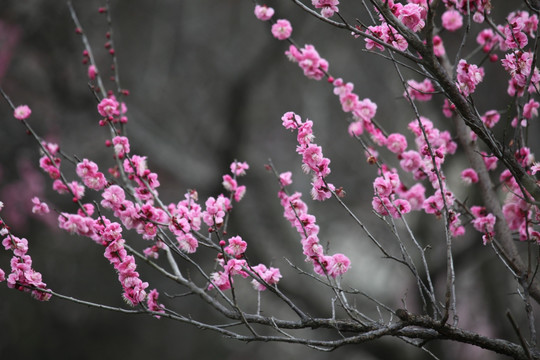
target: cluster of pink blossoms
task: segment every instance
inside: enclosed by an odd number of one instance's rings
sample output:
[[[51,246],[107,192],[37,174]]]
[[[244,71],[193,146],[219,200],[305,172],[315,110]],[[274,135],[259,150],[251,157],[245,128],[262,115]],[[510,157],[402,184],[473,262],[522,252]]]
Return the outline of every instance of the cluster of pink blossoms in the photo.
[[[127,112],[127,108],[124,102],[119,103],[114,95],[109,94],[109,96],[102,99],[97,107],[99,114],[104,117],[99,123],[101,127],[102,126],[106,125],[109,121],[113,123],[127,123],[128,119],[125,115]]]
[[[247,247],[247,243],[239,236],[235,236],[228,239],[228,244],[222,239],[219,244],[224,251],[218,254],[218,263],[224,270],[215,272],[210,275],[211,282],[207,289],[212,290],[215,286],[221,290],[226,290],[231,288],[233,281],[233,276],[240,275],[243,279],[250,276],[249,270],[253,275],[252,285],[256,291],[264,291],[267,285],[276,285],[282,277],[280,273],[279,269],[272,267],[268,268],[263,264],[259,264],[251,268],[243,257]]]
[[[505,186],[504,188],[507,192],[505,203],[503,206],[503,213],[510,230],[517,231],[521,241],[533,240],[540,243],[540,232],[534,230],[533,225],[540,220],[540,212],[537,206],[533,205],[527,200],[530,196],[526,195],[524,196],[521,189],[509,171],[505,169],[500,176],[500,180]],[[538,166],[531,163],[531,173],[535,173],[538,169]]]
[[[7,278],[7,284],[9,288],[13,288],[22,291],[31,293],[34,298],[41,301],[46,301],[51,298],[51,294],[39,290],[49,290],[46,285],[42,280],[42,275],[32,268],[32,258],[27,254],[28,250],[28,241],[24,238],[19,238],[10,233],[7,226],[0,218],[0,236],[5,236],[2,242],[5,249],[13,251],[13,256],[10,261],[11,271]],[[0,268],[0,282],[6,280],[5,272]],[[4,204],[0,202],[0,211]]]
[[[103,173],[99,172],[97,164],[87,159],[83,159],[83,161],[77,164],[76,169],[76,174],[80,177],[86,187],[95,190],[101,190],[107,185],[107,181]]]
[[[395,17],[399,19],[403,24],[413,32],[417,32],[424,28],[427,14],[427,1],[409,1],[409,3],[404,5],[392,0],[388,0],[386,4]],[[379,18],[381,25],[370,26],[366,29],[365,33],[380,40],[380,41],[389,45],[401,51],[405,51],[408,47],[408,44],[404,37],[394,28],[387,23],[380,14]],[[382,44],[368,37],[365,38],[366,46],[366,50],[377,49],[382,51],[386,48]]]
[[[451,10],[454,9],[460,12],[461,14],[466,15],[470,13],[473,14],[473,21],[481,24],[484,20],[484,14],[489,14],[491,11],[491,0],[470,0],[466,1],[462,0],[442,0],[447,9]]]
[[[533,55],[531,52],[515,51],[505,55],[505,58],[501,61],[504,68],[510,75],[511,77],[509,81],[507,92],[510,96],[517,96],[519,97],[523,95],[527,86],[527,80],[530,74],[532,73],[530,84],[527,90],[531,93],[535,92],[540,82],[540,73],[537,67],[532,68]]]
[[[297,137],[298,145],[296,150],[302,157],[302,167],[305,173],[313,172],[311,196],[316,200],[322,201],[332,197],[332,192],[336,190],[335,186],[324,179],[330,174],[330,159],[323,157],[322,148],[313,142],[314,137],[312,129],[313,123],[311,120],[302,121],[299,115],[292,112],[287,112],[281,117],[283,126],[287,129],[298,131]]]
[[[290,60],[297,63],[303,71],[305,76],[311,79],[317,80],[321,80],[325,75],[328,70],[329,66],[327,60],[321,57],[313,45],[306,45],[299,50],[292,44],[285,53]]]
[[[386,140],[382,131],[375,126],[372,121],[376,114],[377,106],[374,102],[367,98],[360,100],[358,95],[353,92],[355,86],[351,83],[345,83],[340,77],[332,82],[334,89],[333,91],[335,95],[338,95],[343,111],[352,113],[354,120],[349,126],[348,132],[352,136],[360,136],[365,131],[370,134],[374,142],[380,145],[384,144]]]
[[[483,68],[473,64],[468,64],[465,59],[461,59],[458,64],[456,72],[457,78],[457,85],[460,90],[464,96],[468,96],[474,92],[478,84],[482,81],[484,76],[484,72]]]
[[[312,4],[315,8],[320,9],[321,9],[321,15],[326,18],[329,18],[333,16],[335,12],[339,11],[337,5],[339,5],[339,1],[337,0],[312,0]]]
[[[127,303],[134,306],[145,300],[147,295],[145,290],[148,286],[148,283],[141,280],[139,274],[136,270],[137,266],[135,262],[135,258],[131,255],[128,255],[124,246],[125,241],[121,236],[122,229],[121,225],[115,222],[111,222],[107,219],[101,216],[96,225],[100,227],[97,233],[101,234],[101,241],[106,247],[104,255],[113,266],[118,273],[118,278],[123,288],[123,296]]]
[[[249,169],[249,165],[245,162],[241,163],[236,161],[231,164],[231,173],[234,175],[232,176],[228,174],[222,176],[224,188],[232,194],[235,201],[238,202],[242,199],[246,191],[246,187],[243,185],[238,185],[236,178],[237,176],[241,176],[245,175],[247,169]]]
[[[285,192],[284,187],[292,183],[290,172],[280,174],[280,180],[281,188],[278,194],[280,202],[284,209],[284,216],[297,231],[300,234],[303,253],[306,257],[306,261],[313,264],[315,272],[320,275],[327,275],[335,278],[344,274],[350,267],[350,260],[344,254],[338,253],[331,255],[325,255],[323,247],[320,243],[318,235],[319,231],[319,227],[316,223],[316,217],[308,213],[308,206],[301,198],[301,193],[297,192],[290,196]]]

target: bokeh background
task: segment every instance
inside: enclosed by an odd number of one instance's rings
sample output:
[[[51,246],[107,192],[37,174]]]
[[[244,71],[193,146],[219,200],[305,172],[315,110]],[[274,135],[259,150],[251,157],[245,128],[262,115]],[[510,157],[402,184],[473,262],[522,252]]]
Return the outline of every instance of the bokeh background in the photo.
[[[377,170],[367,164],[361,145],[347,135],[347,115],[343,113],[330,84],[307,79],[283,54],[289,45],[271,38],[268,25],[254,18],[252,0],[149,1],[112,1],[113,29],[122,87],[130,90],[128,133],[134,154],[147,155],[149,167],[160,175],[160,194],[165,203],[180,201],[187,189],[197,189],[201,199],[222,193],[221,178],[234,158],[251,164],[249,175],[240,180],[249,188],[243,201],[234,209],[229,234],[239,234],[248,241],[250,259],[280,267],[284,278],[279,286],[312,315],[330,316],[332,294],[290,267],[286,259],[309,271],[311,266],[304,263],[297,234],[281,216],[276,178],[263,167],[271,158],[278,171],[293,171],[295,190],[302,191],[321,228],[321,235],[331,252],[345,252],[354,264],[344,280],[348,285],[366,291],[395,309],[404,305],[419,312],[415,282],[403,268],[383,258],[351,219],[333,200],[318,204],[309,200],[309,176],[302,175],[300,157],[295,153],[296,137],[281,126],[280,116],[290,110],[314,121],[316,140],[332,163],[330,181],[346,190],[346,201],[382,243],[395,250],[396,242],[386,226],[371,212],[372,182]],[[0,359],[84,359],[109,358],[210,359],[339,358],[360,359],[425,359],[429,355],[396,339],[382,339],[369,344],[344,347],[330,354],[296,345],[269,343],[243,343],[226,339],[217,334],[171,321],[101,311],[58,299],[42,304],[8,287],[0,283]],[[97,104],[87,85],[86,67],[81,63],[83,47],[64,1],[26,0],[0,0],[0,84],[16,104],[27,104],[34,110],[29,122],[46,140],[59,142],[64,153],[97,161],[103,169],[113,164],[110,150],[103,145],[109,134],[98,126]],[[28,238],[35,269],[41,272],[46,283],[58,293],[120,307],[122,303],[120,286],[100,247],[86,239],[55,230],[56,216],[36,217],[30,213],[32,196],[39,196],[55,209],[75,211],[71,201],[50,191],[51,181],[37,169],[38,149],[4,101],[0,99],[0,200],[6,203],[2,215],[17,235]],[[404,131],[415,115],[400,94],[404,92],[391,62],[364,51],[363,40],[355,39],[346,32],[318,22],[288,1],[267,1],[280,18],[291,19],[298,44],[313,44],[330,63],[330,74],[355,83],[355,92],[378,103],[377,119],[389,132]],[[521,308],[513,284],[490,248],[482,246],[480,235],[468,227],[468,234],[455,242],[460,325],[486,335],[516,339],[504,314],[509,307],[520,321]],[[107,19],[96,11],[104,2],[75,0],[73,4],[92,44],[103,78],[109,79],[111,59],[104,47]],[[444,284],[443,223],[430,217],[410,215],[410,224],[424,246],[430,245],[434,276],[442,294]],[[506,76],[495,64],[485,63],[486,77],[475,99],[480,110],[503,109],[511,100],[506,94]],[[162,294],[162,302],[197,319],[218,323],[222,320],[195,297],[169,298]],[[497,359],[496,355],[471,347],[446,342],[428,345],[442,359]],[[455,193],[470,204],[478,203],[474,190],[465,188],[459,181],[459,172],[468,165],[460,154],[446,161],[445,172]],[[141,277],[163,293],[178,294],[184,291],[140,264]],[[441,113],[442,97],[430,104],[421,106],[421,112],[442,129],[453,130]],[[340,7],[348,19],[370,22],[361,2],[345,2]],[[293,316],[269,294],[262,294],[263,311],[285,317]],[[455,52],[461,40],[460,34],[444,34],[448,52]],[[500,22],[510,2],[494,1],[494,17]],[[195,257],[211,272],[214,254],[202,252]],[[239,290],[247,303],[256,303],[256,295],[246,283]],[[360,297],[354,299],[365,312],[377,316],[373,304]],[[0,267],[9,271],[10,252],[1,252]],[[125,236],[139,250],[147,246],[133,234]],[[396,167],[396,160],[382,150],[381,155]],[[470,38],[463,52],[474,49],[474,37]],[[64,164],[69,179],[75,179],[72,167]],[[407,78],[421,79],[406,70]]]

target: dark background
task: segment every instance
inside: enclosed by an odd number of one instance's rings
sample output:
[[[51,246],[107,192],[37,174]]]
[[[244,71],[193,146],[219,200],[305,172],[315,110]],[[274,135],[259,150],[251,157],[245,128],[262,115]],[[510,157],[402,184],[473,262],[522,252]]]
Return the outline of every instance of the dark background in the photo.
[[[283,54],[289,44],[272,39],[268,25],[254,18],[251,0],[151,1],[113,1],[112,16],[122,86],[132,93],[127,99],[132,154],[147,155],[149,167],[160,175],[160,195],[165,203],[180,201],[187,189],[197,188],[201,200],[222,193],[221,178],[233,159],[249,162],[251,169],[241,181],[248,189],[245,198],[233,211],[229,234],[241,234],[248,243],[249,258],[280,267],[284,277],[279,286],[311,313],[329,317],[331,293],[291,269],[285,258],[310,271],[310,264],[304,264],[298,236],[281,216],[276,179],[263,168],[270,157],[279,171],[293,171],[294,189],[302,192],[321,228],[321,239],[329,243],[330,253],[343,252],[350,257],[354,265],[343,281],[376,297],[395,309],[405,301],[411,310],[419,310],[414,281],[403,268],[383,258],[345,212],[333,200],[318,204],[309,200],[309,178],[300,171],[301,158],[295,153],[296,137],[281,126],[281,115],[290,110],[314,121],[315,140],[332,161],[330,181],[346,190],[346,201],[385,246],[395,246],[395,240],[384,224],[371,213],[372,184],[377,170],[367,164],[360,144],[347,136],[347,117],[328,83],[309,80]],[[330,355],[297,345],[237,342],[175,321],[101,311],[58,299],[43,304],[7,287],[0,285],[0,359],[98,358],[267,359],[308,356],[313,359],[334,357],[357,359],[427,359],[425,353],[394,338],[340,349]],[[104,143],[109,133],[99,126],[96,102],[87,85],[86,67],[81,64],[83,47],[63,1],[27,0],[0,0],[0,84],[16,104],[27,104],[34,110],[29,121],[46,140],[59,142],[65,153],[97,161],[103,171],[114,163]],[[35,269],[41,272],[47,285],[61,294],[121,307],[121,287],[101,248],[88,239],[69,235],[55,229],[56,216],[36,217],[30,213],[32,196],[40,196],[54,209],[75,211],[71,201],[50,191],[51,181],[37,170],[38,150],[3,100],[0,104],[0,199],[6,204],[2,214],[16,235],[28,238]],[[391,63],[379,56],[365,53],[363,40],[351,37],[347,32],[319,23],[289,2],[268,1],[277,11],[276,18],[291,19],[294,39],[301,45],[311,43],[330,64],[330,74],[355,83],[355,92],[378,103],[377,118],[389,132],[404,131],[415,115],[400,95],[404,92]],[[516,340],[504,312],[510,307],[519,321],[522,310],[512,282],[490,248],[482,246],[480,235],[469,226],[467,236],[455,240],[460,325],[483,334]],[[103,3],[96,1],[73,1],[91,43],[105,81],[109,76],[110,58],[104,48],[107,18],[96,11]],[[183,291],[140,264],[141,277],[162,292],[162,301],[178,311],[217,324],[221,319],[196,298],[167,299],[164,293],[177,294]],[[408,219],[421,242],[434,248],[431,259],[441,296],[444,283],[443,222],[413,214]],[[475,99],[481,112],[504,108],[511,101],[506,94],[506,77],[499,65],[486,63],[486,78]],[[495,355],[473,347],[438,342],[428,347],[442,359],[497,359]],[[460,154],[446,161],[445,170],[452,188],[460,198],[476,204],[475,192],[459,183],[459,172],[468,165]],[[441,97],[421,106],[421,112],[442,129],[453,129],[440,113]],[[263,310],[284,317],[292,316],[268,294],[262,293]],[[343,14],[369,22],[359,1],[340,5]],[[461,39],[460,34],[444,34],[448,51],[454,53]],[[195,257],[211,272],[214,254],[202,252]],[[247,281],[239,290],[252,305],[257,300]],[[356,298],[359,308],[376,317],[376,309],[362,298]],[[10,252],[0,253],[0,267],[9,273]],[[129,232],[125,237],[141,250],[147,244]],[[70,180],[76,179],[72,167],[66,163],[64,168]],[[396,166],[395,158],[382,151],[383,156]],[[472,36],[464,51],[475,47]],[[405,71],[407,78],[421,79]],[[498,15],[507,9],[495,7]],[[304,331],[303,336],[320,336]]]

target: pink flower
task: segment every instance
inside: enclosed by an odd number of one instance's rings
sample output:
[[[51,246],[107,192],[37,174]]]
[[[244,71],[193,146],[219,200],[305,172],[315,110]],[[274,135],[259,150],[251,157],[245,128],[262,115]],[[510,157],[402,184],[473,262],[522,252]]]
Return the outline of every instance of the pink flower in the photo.
[[[322,17],[328,18],[333,17],[334,13],[339,11],[337,5],[339,5],[339,1],[337,0],[312,0],[312,5],[316,8],[322,8],[321,13]]]
[[[376,178],[373,184],[374,191],[376,195],[383,197],[388,197],[393,193],[394,187],[390,181],[384,177],[381,176]]]
[[[425,21],[421,18],[424,10],[420,5],[410,3],[403,6],[399,14],[398,19],[402,21],[402,23],[414,32],[421,30],[425,25]]]
[[[178,245],[180,250],[186,253],[190,254],[195,252],[198,246],[198,242],[194,236],[190,233],[183,234],[183,233],[176,237],[177,240],[179,245]]]
[[[377,212],[379,215],[384,216],[389,215],[389,210],[392,206],[391,202],[388,197],[384,197],[374,196],[372,202],[372,206],[375,212]]]
[[[404,152],[407,147],[407,142],[406,137],[401,134],[397,133],[393,133],[388,136],[386,143],[387,148],[392,152],[396,154],[400,154]]]
[[[43,215],[49,213],[49,208],[47,204],[40,201],[41,200],[37,197],[33,197],[32,200],[32,202],[34,205],[32,209],[32,213],[40,215]]]
[[[486,213],[485,207],[474,206],[470,209],[475,217],[472,222],[475,229],[480,232],[493,235],[494,226],[496,221],[496,219],[494,215],[490,213]]]
[[[115,116],[119,115],[119,105],[118,101],[115,100],[117,99],[108,98],[104,98],[98,105],[98,111],[101,116],[111,119]]]
[[[276,23],[272,25],[271,31],[273,36],[279,40],[284,40],[290,37],[290,36],[292,32],[292,27],[289,21],[285,19],[280,19],[276,21]]]
[[[528,39],[526,34],[522,32],[525,26],[523,19],[519,17],[512,18],[514,19],[509,20],[509,24],[504,27],[505,40],[505,44],[509,49],[522,48],[526,46],[528,42]]]
[[[425,79],[422,83],[417,82],[413,80],[406,81],[408,85],[406,93],[405,91],[403,96],[407,98],[407,94],[413,100],[415,99],[419,101],[430,101],[435,90],[434,86],[429,79]]]
[[[480,152],[482,156],[487,169],[490,170],[494,170],[496,169],[498,160],[496,156],[492,155],[488,155],[488,154],[484,152]]]
[[[103,191],[102,195],[103,199],[101,202],[101,206],[115,210],[120,208],[125,200],[125,192],[120,186],[116,185],[112,185]]]
[[[457,84],[463,94],[463,95],[467,96],[471,94],[475,91],[476,86],[482,81],[484,76],[484,69],[473,64],[468,64],[465,60],[461,59],[459,62],[457,69]]]
[[[401,156],[400,165],[402,169],[408,172],[413,172],[419,169],[422,165],[423,164],[421,155],[416,151],[412,150],[411,150],[401,153],[400,156]]]
[[[279,180],[282,187],[284,187],[292,184],[292,178],[291,180],[292,174],[289,170],[289,172],[285,172],[280,174],[279,176]]]
[[[236,257],[240,256],[245,252],[247,247],[247,243],[239,236],[235,236],[228,239],[229,245],[224,248],[225,252],[230,255],[234,257]]]
[[[222,186],[228,191],[233,192],[237,189],[238,185],[236,181],[230,175],[226,174],[227,175],[223,175],[222,180],[223,178]]]
[[[330,183],[325,183],[322,177],[314,176],[314,180],[312,182],[312,186],[311,195],[314,200],[323,201],[330,198],[332,195],[332,191],[336,191],[334,185]]]
[[[258,264],[252,268],[259,277],[269,285],[274,285],[278,283],[282,276],[278,268],[271,267],[269,268],[262,264]],[[264,291],[267,287],[265,286],[255,279],[253,279],[251,283],[256,290],[260,291]]]
[[[286,129],[290,129],[292,130],[296,129],[302,124],[301,117],[293,112],[287,112],[282,116],[281,121],[282,119],[282,124]]]
[[[445,50],[441,37],[437,35],[436,34],[433,38],[433,47],[434,55],[438,57],[441,57],[445,55]]]
[[[112,142],[114,146],[114,151],[116,155],[120,159],[122,159],[125,155],[126,154],[130,152],[130,146],[128,138],[123,136],[115,136],[112,140]]]
[[[397,199],[392,202],[392,205],[388,210],[390,214],[393,218],[401,218],[402,215],[405,214],[409,213],[411,210],[411,206],[409,202],[407,200],[403,199]]]
[[[266,21],[269,20],[274,14],[274,9],[265,5],[256,5],[255,8],[254,13],[258,20]]]
[[[444,12],[441,18],[442,22],[442,26],[447,30],[451,31],[455,31],[461,28],[463,24],[463,18],[461,14],[456,10],[455,9],[451,9]]]
[[[240,186],[238,186],[234,192],[234,193],[233,197],[236,202],[238,202],[242,199],[246,192],[246,186],[242,185]]]
[[[470,168],[466,169],[461,172],[461,178],[463,182],[469,185],[469,184],[473,183],[477,183],[479,179],[478,180],[478,176],[474,169]]]
[[[13,115],[16,119],[21,120],[27,119],[31,114],[32,111],[31,110],[27,105],[21,105],[17,107],[16,107],[14,111],[14,115]]]
[[[409,189],[405,191],[400,192],[399,196],[403,199],[407,200],[412,210],[418,210],[422,209],[423,204],[425,200],[425,188],[422,184],[418,183]]]
[[[286,53],[290,60],[298,63],[304,72],[305,76],[311,79],[319,80],[323,78],[325,74],[329,67],[328,61],[320,57],[313,45],[305,45],[305,47],[299,50],[293,45],[291,45]]]
[[[228,273],[220,271],[219,272],[215,272],[211,274],[210,275],[211,284],[208,287],[209,290],[213,290],[214,286],[218,287],[218,289],[222,290],[226,290],[231,288],[231,284],[230,282]]]
[[[539,103],[532,99],[529,102],[523,106],[523,117],[529,120],[533,118],[531,117],[537,117],[538,115],[538,109],[540,105]]]
[[[350,261],[348,257],[340,253],[338,253],[331,256],[331,262],[327,258],[328,264],[326,268],[328,275],[335,278],[342,275],[347,272],[350,267]]]
[[[494,110],[488,110],[481,118],[482,120],[486,126],[486,127],[491,128],[495,126],[497,124],[500,119],[500,115],[498,111]]]
[[[77,164],[76,171],[77,175],[81,178],[86,186],[94,190],[102,190],[106,186],[107,182],[105,178],[104,174],[98,171],[98,166],[93,162],[83,158],[83,161]]]
[[[162,313],[164,313],[164,306],[160,304],[158,304],[158,298],[159,294],[157,290],[153,289],[148,293],[147,300],[147,304],[148,310],[155,312]],[[159,319],[161,317],[158,315],[154,315],[155,317]]]
[[[231,171],[234,175],[239,176],[243,176],[246,174],[246,170],[250,169],[249,168],[249,166],[246,162],[242,162],[234,161],[230,166]]]
[[[353,111],[353,115],[359,120],[363,120],[368,121],[372,119],[375,115],[376,113],[377,107],[376,103],[372,102],[369,98],[366,98],[360,101],[359,101],[357,105]]]
[[[531,167],[531,174],[534,175],[538,172],[540,171],[540,163],[536,163],[535,161]]]

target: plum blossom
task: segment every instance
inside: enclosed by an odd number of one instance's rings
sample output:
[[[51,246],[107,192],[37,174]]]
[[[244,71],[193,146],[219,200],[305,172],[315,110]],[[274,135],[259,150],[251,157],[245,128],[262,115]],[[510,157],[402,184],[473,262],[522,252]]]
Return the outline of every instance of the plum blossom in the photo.
[[[337,0],[312,0],[312,4],[315,8],[319,9],[323,9],[321,11],[321,15],[326,18],[329,18],[333,16],[335,12],[339,11],[337,5],[339,5],[339,1]]]
[[[256,5],[255,8],[254,13],[258,20],[266,21],[269,20],[274,14],[274,9],[265,5]]]
[[[399,13],[398,19],[406,26],[414,32],[421,30],[425,25],[423,18],[425,9],[417,4],[410,3],[405,5],[404,5]]]
[[[477,183],[479,179],[478,180],[478,176],[475,170],[471,168],[470,168],[463,170],[461,173],[461,178],[464,183],[467,184]]]
[[[488,110],[482,117],[481,115],[481,120],[483,121],[487,128],[491,128],[493,127],[498,123],[500,119],[500,115],[498,111],[494,110]]]
[[[147,304],[148,310],[155,312],[161,313],[165,313],[163,305],[158,303],[158,299],[159,295],[158,291],[155,288],[148,293],[147,300]],[[159,319],[161,317],[158,315],[154,315],[154,317]]]
[[[403,95],[406,98],[410,97],[412,101],[413,100],[423,101],[427,101],[431,100],[432,94],[436,91],[433,85],[429,79],[425,79],[424,81],[420,83],[413,80],[408,80],[407,83],[408,85],[406,90]]]
[[[292,184],[292,174],[289,170],[288,172],[284,172],[279,175],[279,180],[282,187],[288,186]]]
[[[31,114],[32,111],[31,110],[27,105],[21,105],[17,107],[16,107],[14,111],[13,115],[16,119],[21,120],[27,119]]]
[[[249,166],[246,162],[242,162],[234,161],[235,162],[231,163],[230,168],[232,173],[237,176],[242,176],[246,174],[246,170],[250,169],[249,168]]]
[[[318,53],[313,45],[305,45],[303,49],[298,50],[294,45],[291,45],[286,53],[289,59],[294,62],[297,62],[300,67],[304,72],[305,76],[311,79],[319,80],[323,78],[329,67],[328,61],[320,57],[319,53]]]
[[[289,21],[285,19],[280,19],[276,21],[276,23],[272,25],[271,31],[273,36],[279,40],[283,40],[288,39],[291,35],[292,31],[292,27]]]
[[[407,147],[407,142],[406,137],[399,133],[393,133],[388,136],[386,143],[387,148],[392,152],[396,154],[400,154],[404,152]]]
[[[103,98],[98,105],[98,111],[101,116],[111,119],[115,116],[119,115],[119,103],[113,98]]]
[[[436,35],[434,35],[432,40],[433,44],[433,51],[435,56],[440,57],[444,56],[446,52],[444,47],[443,42],[440,36]]]
[[[234,257],[238,257],[242,255],[246,250],[247,246],[247,243],[239,236],[235,236],[228,239],[228,241],[229,245],[224,248],[225,252],[230,255]]]
[[[523,110],[523,117],[529,120],[530,120],[534,117],[538,117],[538,108],[540,107],[540,103],[539,103],[533,99],[532,99],[524,105]]]
[[[451,9],[444,12],[441,18],[442,22],[442,26],[447,30],[450,31],[455,31],[461,28],[463,24],[463,17],[458,11],[454,9]]]
[[[37,197],[33,197],[32,199],[32,203],[34,204],[32,209],[32,213],[40,215],[42,215],[46,214],[50,212],[48,205],[46,203],[39,201],[41,200]]]
[[[464,96],[468,96],[474,92],[477,85],[482,81],[484,76],[484,72],[483,68],[473,64],[469,64],[462,58],[459,62],[457,69],[457,84]]]
[[[274,285],[278,283],[282,276],[279,269],[272,267],[268,268],[263,264],[259,264],[252,267],[252,270],[265,282],[270,285]],[[254,278],[251,282],[255,290],[262,291],[266,290],[266,286]]]

